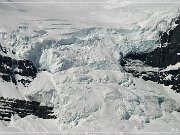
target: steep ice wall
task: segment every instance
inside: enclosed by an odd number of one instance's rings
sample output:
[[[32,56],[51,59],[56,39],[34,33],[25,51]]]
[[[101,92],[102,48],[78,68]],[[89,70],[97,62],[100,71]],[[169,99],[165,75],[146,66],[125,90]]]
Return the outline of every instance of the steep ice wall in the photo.
[[[159,12],[155,12],[146,19],[133,25],[133,28],[128,29],[126,28],[112,28],[104,27],[106,28],[98,27],[86,28],[78,30],[79,29],[74,29],[69,32],[62,31],[64,32],[55,36],[53,32],[59,30],[59,28],[48,29],[38,28],[35,31],[32,26],[27,24],[21,25],[18,29],[13,31],[13,33],[7,33],[3,35],[2,41],[2,45],[10,44],[16,52],[16,57],[21,58],[25,58],[30,60],[34,63],[36,67],[47,70],[53,73],[60,71],[66,70],[72,67],[85,66],[89,66],[95,69],[108,69],[114,68],[114,70],[120,70],[119,64],[117,61],[123,56],[130,52],[139,52],[150,51],[159,46],[160,44],[159,37],[160,33],[167,31],[176,26],[174,22],[175,18],[178,16],[178,12],[169,13]],[[55,27],[63,27],[67,25],[60,20],[40,20],[34,22],[41,23],[42,26],[49,22],[51,25],[47,27],[51,28],[53,24],[60,24]]]

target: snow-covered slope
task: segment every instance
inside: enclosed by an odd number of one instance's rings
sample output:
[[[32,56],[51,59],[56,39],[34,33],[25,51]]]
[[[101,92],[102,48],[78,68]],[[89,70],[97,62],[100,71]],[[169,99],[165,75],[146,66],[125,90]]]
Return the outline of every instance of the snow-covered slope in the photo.
[[[96,2],[95,0],[91,1],[71,1],[45,0],[37,1],[33,0],[25,1],[15,0],[9,1],[3,0],[0,4],[0,42],[1,46],[0,55],[5,58],[11,58],[15,61],[22,61],[22,59],[32,62],[30,67],[24,64],[25,68],[21,68],[20,64],[10,68],[13,75],[9,75],[17,80],[17,84],[12,81],[6,81],[0,76],[0,96],[11,98],[40,102],[42,106],[48,106],[53,107],[54,114],[58,117],[55,119],[44,119],[31,115],[21,118],[17,115],[13,115],[10,122],[4,121],[0,121],[0,131],[3,132],[35,132],[64,132],[68,131],[74,134],[79,132],[92,132],[96,133],[101,132],[108,134],[120,132],[158,132],[159,135],[162,132],[176,132],[180,131],[180,96],[172,90],[170,86],[166,86],[150,81],[146,81],[140,78],[136,78],[131,74],[126,72],[120,63],[126,55],[133,52],[134,53],[150,52],[161,45],[159,34],[164,33],[176,28],[177,24],[175,22],[179,15],[179,4],[177,0],[162,1],[147,1],[144,4],[142,0],[134,1],[125,1],[119,0]],[[7,63],[2,62],[2,66],[6,69],[10,67]],[[158,70],[157,68],[147,67],[147,70]],[[1,76],[9,74],[1,70]],[[19,80],[28,80],[26,85]],[[38,71],[32,75],[32,70]],[[25,72],[27,67],[29,73]]]

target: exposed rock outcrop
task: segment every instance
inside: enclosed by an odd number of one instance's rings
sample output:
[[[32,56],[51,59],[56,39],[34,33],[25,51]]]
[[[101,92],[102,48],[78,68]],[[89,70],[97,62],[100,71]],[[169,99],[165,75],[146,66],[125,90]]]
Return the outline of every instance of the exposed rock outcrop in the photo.
[[[17,82],[21,82],[24,85],[28,84],[32,81],[30,80],[36,78],[37,70],[31,61],[27,60],[17,60],[10,57],[4,56],[0,54],[0,78],[1,76],[4,81],[12,82],[17,85]],[[18,78],[17,79],[17,75],[22,76]],[[4,52],[6,53],[5,49],[4,47]]]
[[[11,116],[17,114],[19,117],[23,118],[27,116],[28,115],[34,115],[40,118],[47,119],[55,119],[56,117],[57,116],[53,115],[53,107],[44,106],[40,106],[40,103],[35,101],[28,101],[16,99],[10,99],[2,97],[0,97],[0,120],[7,121],[11,121]]]
[[[180,62],[180,19],[177,19],[175,23],[178,25],[173,29],[168,32],[164,33],[160,33],[160,36],[161,46],[155,49],[151,52],[137,53],[133,53],[133,52],[126,55],[121,63],[121,64],[127,72],[131,73],[135,76],[137,77],[141,77],[145,80],[149,80],[163,84],[167,86],[172,85],[172,90],[173,88],[176,92],[180,93],[180,67],[175,69],[165,70],[168,66],[174,65]],[[146,70],[148,66],[152,68],[152,70]],[[153,68],[155,69],[157,70],[153,70]]]

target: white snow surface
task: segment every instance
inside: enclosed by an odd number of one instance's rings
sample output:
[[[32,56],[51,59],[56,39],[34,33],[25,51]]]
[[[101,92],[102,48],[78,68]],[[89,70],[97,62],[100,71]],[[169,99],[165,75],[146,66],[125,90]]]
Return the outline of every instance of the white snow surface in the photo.
[[[163,71],[176,70],[178,70],[180,67],[180,63],[179,62],[174,65],[171,65],[167,66],[167,68],[161,71]]]
[[[120,58],[129,52],[142,52],[151,50],[159,46],[159,31],[163,32],[168,31],[176,26],[174,21],[179,14],[179,7],[178,0],[153,0],[145,2],[141,0],[132,1],[116,0],[103,0],[101,2],[82,0],[78,2],[73,1],[51,0],[27,0],[29,1],[15,0],[9,1],[1,0],[0,7],[0,41],[1,45],[16,52],[16,54],[9,53],[7,54],[0,53],[18,59],[28,59],[32,61],[37,68],[47,70],[45,71],[40,71],[29,87],[24,87],[21,83],[16,86],[12,83],[5,82],[0,79],[0,96],[29,100],[30,97],[44,105],[54,106],[55,114],[59,117],[54,120],[46,120],[38,118],[34,116],[28,116],[24,118],[12,117],[12,121],[8,123],[0,121],[0,133],[25,132],[30,132],[35,134],[42,133],[69,132],[76,134],[90,132],[93,134],[111,134],[121,132],[141,132],[143,135],[152,132],[156,132],[156,134],[164,134],[161,132],[169,132],[169,134],[180,132],[180,96],[168,87],[149,81],[145,81],[134,77],[123,70],[119,63]]]

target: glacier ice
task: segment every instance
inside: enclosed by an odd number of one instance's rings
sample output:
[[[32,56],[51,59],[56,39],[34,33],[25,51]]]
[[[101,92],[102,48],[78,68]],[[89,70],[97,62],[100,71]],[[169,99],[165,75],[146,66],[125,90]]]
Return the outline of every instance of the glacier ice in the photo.
[[[81,12],[93,20],[84,19],[85,23],[92,23],[95,17],[100,25],[91,25],[87,27],[83,25],[76,27],[71,22],[77,23],[80,18],[73,18],[74,20],[69,22],[65,19],[38,19],[42,14],[38,14],[37,20],[33,17],[25,23],[18,23],[18,27],[9,32],[4,32],[0,28],[0,44],[11,50],[6,54],[2,54],[18,59],[29,59],[39,70],[37,76],[27,88],[21,85],[15,86],[11,83],[0,80],[0,95],[8,97],[39,101],[43,105],[49,105],[54,107],[54,110],[58,117],[57,120],[45,120],[32,116],[28,116],[22,119],[11,118],[14,120],[8,125],[4,126],[3,122],[0,121],[0,128],[3,131],[20,131],[24,132],[39,131],[45,132],[74,131],[105,131],[110,132],[115,131],[150,131],[162,123],[164,127],[158,131],[171,131],[169,125],[176,127],[180,126],[179,113],[180,108],[179,101],[179,95],[175,93],[169,88],[150,81],[144,81],[143,79],[134,77],[130,74],[125,72],[120,63],[123,57],[130,52],[141,52],[153,50],[160,45],[159,34],[175,27],[174,20],[180,12],[172,10],[170,13],[168,9],[174,8],[174,6],[169,6],[165,12],[164,9],[168,6],[161,6],[153,5],[149,10],[145,10],[148,6],[148,4],[143,7],[137,5],[131,9],[133,4],[122,5],[118,6],[105,4],[101,13],[94,10],[89,14]],[[41,7],[42,12],[52,15],[47,10],[49,5]],[[118,23],[118,26],[104,26],[103,22],[110,24]],[[63,8],[56,7],[54,10],[61,10],[64,14]],[[73,10],[75,15],[77,17],[77,12]],[[68,24],[73,25],[63,25],[62,22]],[[104,11],[104,7],[110,9]],[[31,8],[36,9],[37,5]],[[28,14],[34,13],[29,11]],[[60,18],[56,14],[55,17]],[[52,25],[54,24],[61,24],[61,25]],[[13,49],[16,53],[12,53]],[[161,10],[156,11],[156,8]],[[147,69],[152,71],[152,68]]]

